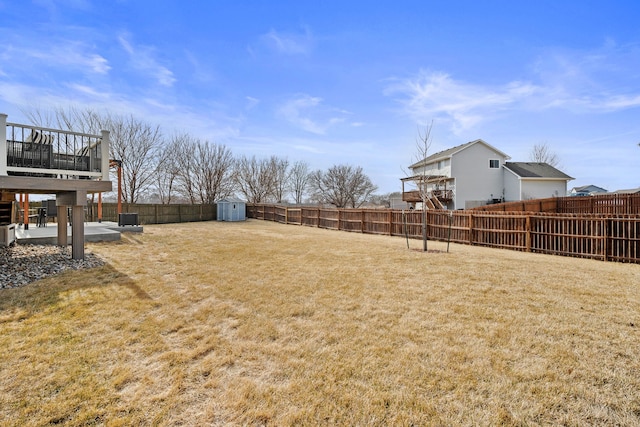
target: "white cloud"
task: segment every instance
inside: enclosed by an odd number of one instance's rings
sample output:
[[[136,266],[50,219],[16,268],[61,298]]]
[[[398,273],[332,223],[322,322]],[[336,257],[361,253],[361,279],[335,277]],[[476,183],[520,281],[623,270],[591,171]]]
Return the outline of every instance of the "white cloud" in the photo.
[[[64,69],[67,73],[71,70],[78,71],[83,74],[108,74],[111,68],[107,59],[92,50],[96,49],[81,42],[61,39],[45,45],[40,41],[24,39],[21,44],[6,44],[1,54],[3,60],[12,64],[11,70],[26,70],[30,72],[36,70],[53,68]]]
[[[166,67],[162,65],[154,58],[155,54],[153,48],[142,46],[133,46],[127,39],[126,35],[120,35],[118,39],[123,49],[129,54],[131,62],[134,68],[151,76],[162,86],[171,87],[176,81],[173,72]]]
[[[344,118],[335,116],[335,113],[340,111],[335,109],[321,105],[322,99],[318,97],[313,97],[305,94],[301,94],[285,102],[278,110],[278,114],[289,122],[304,130],[315,134],[322,135],[331,127],[344,121]]]
[[[440,118],[449,122],[456,134],[492,117],[497,112],[505,109],[535,94],[540,89],[531,84],[522,82],[514,82],[498,87],[488,87],[454,80],[448,74],[440,72],[422,72],[415,78],[396,81],[386,89],[385,94],[390,95],[401,94],[400,102],[404,108],[404,112],[418,123],[425,123],[430,121],[434,118]]]
[[[537,59],[533,67],[533,71],[541,86],[545,88],[546,97],[548,104],[544,107],[564,108],[574,112],[611,112],[640,106],[640,77],[637,72],[640,62],[640,48],[636,45],[618,45],[612,38],[604,39],[603,45],[594,49],[586,50],[575,50],[555,48],[546,50]]]
[[[614,110],[637,107],[640,106],[640,94],[636,95],[622,95],[614,96],[606,100],[602,105],[606,108],[610,108]]]
[[[264,44],[271,49],[281,54],[290,55],[308,54],[311,50],[313,46],[313,38],[308,28],[305,28],[304,32],[300,34],[277,32],[276,30],[272,29],[267,33],[261,36],[261,39]]]
[[[247,102],[245,108],[245,109],[250,110],[257,106],[260,102],[260,100],[256,98],[250,96],[246,96],[245,98]]]
[[[636,46],[618,46],[611,40],[606,40],[602,47],[588,51],[548,50],[537,59],[531,70],[530,82],[517,80],[496,85],[483,85],[456,79],[444,72],[421,71],[416,77],[392,80],[386,89],[385,94],[396,98],[403,108],[403,113],[420,124],[436,119],[449,125],[454,133],[459,134],[482,123],[499,118],[510,112],[537,112],[554,109],[568,111],[574,114],[606,113],[640,107],[640,79],[637,70],[640,65],[640,49]]]

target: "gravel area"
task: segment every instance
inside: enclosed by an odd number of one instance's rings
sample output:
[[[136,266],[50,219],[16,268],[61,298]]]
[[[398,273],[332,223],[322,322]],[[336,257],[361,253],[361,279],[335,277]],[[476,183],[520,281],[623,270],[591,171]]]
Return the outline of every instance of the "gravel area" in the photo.
[[[96,255],[85,251],[85,260],[72,260],[71,255],[71,247],[63,247],[52,245],[16,245],[0,248],[0,289],[13,288],[23,286],[40,279],[71,269],[75,270],[96,267],[104,265],[104,261]]]

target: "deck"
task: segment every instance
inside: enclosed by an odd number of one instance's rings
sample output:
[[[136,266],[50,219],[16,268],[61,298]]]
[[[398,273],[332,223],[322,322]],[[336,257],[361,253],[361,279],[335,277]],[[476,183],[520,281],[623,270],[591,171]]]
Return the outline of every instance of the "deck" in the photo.
[[[87,202],[87,194],[112,191],[112,185],[109,175],[109,132],[102,130],[100,135],[83,133],[8,122],[6,114],[0,114],[0,201],[15,201],[18,194],[26,195],[26,205],[23,209],[28,208],[28,194],[55,194],[57,207],[71,207],[72,217],[71,237],[72,241],[72,257],[76,259],[84,257],[85,228],[84,223],[84,207]],[[57,230],[57,243],[64,246],[67,244],[67,215],[60,216],[60,226],[65,228]]]

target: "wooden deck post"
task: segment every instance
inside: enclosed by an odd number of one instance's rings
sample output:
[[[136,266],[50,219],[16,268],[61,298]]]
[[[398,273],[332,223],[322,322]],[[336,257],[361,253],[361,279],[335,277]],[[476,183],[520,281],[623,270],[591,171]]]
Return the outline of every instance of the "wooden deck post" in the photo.
[[[56,206],[72,206],[72,259],[84,259],[84,208],[86,205],[86,191],[69,191],[71,192],[59,193],[56,198]],[[61,239],[60,231],[57,238]],[[66,223],[64,227],[65,235],[66,233]],[[60,227],[60,222],[57,227]]]
[[[102,192],[99,192],[98,195],[98,203],[97,220],[100,224],[102,221],[103,214],[102,209]]]
[[[29,230],[29,194],[25,193],[25,197],[23,207],[23,225],[25,230]]]
[[[84,259],[84,206],[79,204],[75,204],[72,208],[72,259]]]
[[[60,205],[56,202],[57,214],[57,245],[65,247],[68,245],[67,231],[68,221],[68,206],[64,205]]]

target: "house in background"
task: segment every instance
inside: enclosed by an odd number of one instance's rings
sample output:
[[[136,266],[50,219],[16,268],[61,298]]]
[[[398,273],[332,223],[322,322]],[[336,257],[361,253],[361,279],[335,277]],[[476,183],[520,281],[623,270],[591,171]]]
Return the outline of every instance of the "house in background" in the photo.
[[[599,187],[595,185],[586,185],[584,186],[574,187],[570,190],[569,195],[572,196],[588,196],[598,194],[609,193],[605,188]]]
[[[640,194],[640,187],[632,189],[623,189],[614,191],[611,193],[618,194]]]
[[[412,176],[401,179],[402,185],[403,200],[417,207],[422,205],[422,195],[427,195],[425,202],[428,208],[467,209],[492,203],[561,196],[565,196],[567,191],[567,182],[573,178],[545,163],[508,162],[510,156],[480,139],[439,152],[411,165]]]
[[[503,191],[503,177],[502,166],[511,157],[482,140],[478,139],[434,154],[409,166],[413,176],[401,179],[403,188],[403,200],[414,204],[421,203],[421,193],[426,192],[429,196],[427,203],[432,203],[434,207],[443,207],[449,209],[456,209],[465,208],[487,204],[487,200],[501,200]],[[405,186],[415,185],[416,189],[406,191]]]

